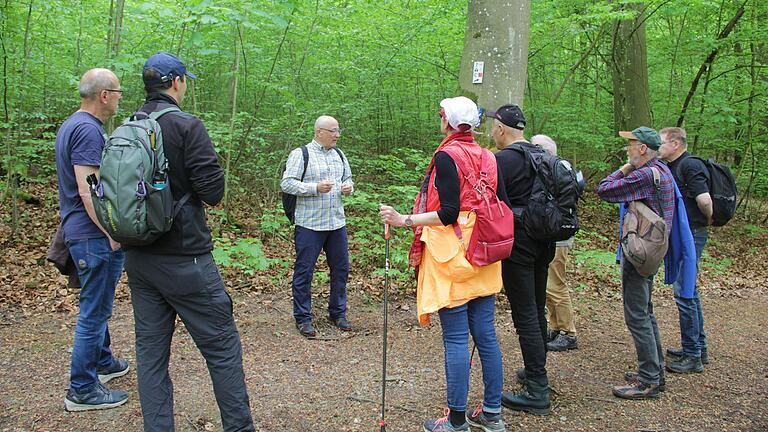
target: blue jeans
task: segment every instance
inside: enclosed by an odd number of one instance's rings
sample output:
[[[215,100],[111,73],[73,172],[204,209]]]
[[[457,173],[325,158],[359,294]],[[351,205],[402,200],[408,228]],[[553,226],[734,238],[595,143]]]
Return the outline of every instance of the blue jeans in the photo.
[[[104,237],[100,238],[65,241],[77,269],[81,285],[79,301],[80,310],[75,329],[73,350],[71,360],[71,368],[70,387],[77,392],[90,391],[98,381],[97,368],[111,365],[113,360],[110,345],[110,337],[107,323],[112,314],[115,287],[120,277],[124,261],[124,254],[122,250],[112,251],[108,239]]]
[[[295,230],[295,238],[296,258],[292,283],[293,303],[293,314],[297,323],[310,322],[312,318],[311,309],[311,286],[316,262],[321,251],[325,251],[327,260],[330,270],[330,290],[328,310],[329,316],[334,319],[346,317],[347,297],[346,287],[349,271],[348,239],[346,227],[331,231],[315,231],[296,225]]]
[[[445,366],[448,406],[452,411],[466,411],[469,385],[470,357],[468,346],[468,339],[470,332],[477,347],[482,365],[484,388],[483,410],[489,413],[501,413],[501,396],[503,384],[502,359],[494,325],[496,296],[492,295],[474,299],[463,305],[453,308],[444,308],[438,311],[442,328],[445,356]]]
[[[695,288],[693,298],[684,298],[680,296],[682,289],[681,283],[682,279],[682,271],[678,279],[673,285],[675,301],[678,307],[681,342],[684,355],[694,357],[701,357],[701,350],[707,348],[706,334],[704,331],[704,322],[700,298],[698,288]],[[693,234],[696,252],[697,271],[702,253],[708,239],[708,232],[706,227],[694,229]]]

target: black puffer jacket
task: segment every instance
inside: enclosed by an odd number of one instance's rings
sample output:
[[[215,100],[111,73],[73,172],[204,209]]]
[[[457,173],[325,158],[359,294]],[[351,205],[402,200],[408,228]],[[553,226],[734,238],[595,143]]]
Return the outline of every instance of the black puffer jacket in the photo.
[[[202,203],[214,205],[220,202],[224,194],[224,174],[207,131],[201,120],[191,114],[183,112],[171,112],[159,118],[162,134],[165,154],[169,164],[169,182],[175,200],[179,200],[187,191],[192,192],[189,201],[181,208],[174,221],[170,231],[148,246],[128,248],[128,252],[135,249],[145,253],[164,255],[200,255],[212,251],[213,245],[210,231],[207,225],[205,213]],[[147,96],[145,105],[139,110],[148,113],[162,110],[171,106],[179,106],[174,99],[162,93],[152,93]]]

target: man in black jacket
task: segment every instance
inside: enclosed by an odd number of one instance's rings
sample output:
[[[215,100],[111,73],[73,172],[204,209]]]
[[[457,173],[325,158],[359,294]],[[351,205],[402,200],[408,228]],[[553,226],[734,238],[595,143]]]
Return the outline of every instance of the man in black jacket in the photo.
[[[543,415],[550,414],[550,393],[546,368],[547,323],[545,313],[548,267],[554,256],[555,246],[554,242],[544,242],[531,238],[526,231],[524,214],[529,202],[536,174],[529,153],[544,152],[541,147],[533,145],[524,138],[525,119],[522,110],[516,105],[509,104],[485,115],[494,119],[492,136],[499,150],[496,154],[497,163],[503,178],[509,201],[515,215],[515,244],[511,256],[502,261],[502,277],[514,324],[518,336],[525,368],[517,371],[518,380],[526,383],[520,392],[503,392],[502,404],[509,409]]]
[[[240,338],[232,313],[232,303],[211,254],[213,245],[210,231],[206,223],[203,203],[215,205],[222,199],[224,192],[224,175],[208,133],[201,120],[186,112],[170,112],[159,118],[165,154],[169,164],[169,182],[175,201],[189,192],[191,196],[174,219],[172,228],[149,246],[127,248],[125,265],[134,309],[138,384],[145,431],[174,431],[173,400],[173,387],[168,371],[171,343],[177,315],[181,318],[207,363],[221,415],[224,431],[254,431],[244,376]],[[150,113],[177,106],[182,102],[187,88],[187,77],[196,78],[179,59],[168,53],[160,52],[149,58],[144,65],[143,78],[147,95],[146,102],[139,111]]]

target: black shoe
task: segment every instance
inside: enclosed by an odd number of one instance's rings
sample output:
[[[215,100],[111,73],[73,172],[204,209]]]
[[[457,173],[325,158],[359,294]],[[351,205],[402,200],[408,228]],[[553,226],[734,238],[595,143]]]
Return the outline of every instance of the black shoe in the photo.
[[[672,357],[681,358],[685,356],[682,348],[668,348],[666,352],[668,356]],[[709,364],[708,350],[707,348],[701,348],[701,364]],[[672,359],[675,360],[677,359]]]
[[[678,360],[671,362],[667,364],[666,369],[671,372],[684,374],[687,373],[699,373],[703,372],[704,368],[701,361],[701,358],[699,357],[684,356]]]
[[[613,393],[616,397],[630,400],[653,399],[658,398],[659,394],[658,385],[649,384],[638,381],[635,383],[624,386],[617,386],[613,388]]]
[[[550,411],[550,390],[548,384],[547,375],[532,378],[527,376],[525,385],[520,391],[514,392],[502,392],[502,405],[507,408],[516,411],[523,411],[538,415],[549,415]]]
[[[639,383],[639,376],[637,372],[631,371],[625,372],[625,380],[628,384],[632,384]],[[664,392],[666,389],[666,382],[665,375],[662,370],[659,381],[658,390],[660,392]]]
[[[577,337],[568,335],[563,331],[561,331],[554,340],[547,343],[547,350],[550,351],[560,352],[568,350],[578,349]]]
[[[99,381],[104,384],[114,379],[125,375],[129,372],[130,368],[128,363],[125,359],[114,358],[110,366],[102,368],[97,368],[97,373]]]
[[[337,327],[339,330],[344,331],[350,331],[353,329],[352,326],[345,317],[341,317],[337,318],[329,318],[333,325]]]
[[[296,327],[301,335],[307,338],[312,338],[316,337],[316,331],[312,325],[310,321],[302,323],[296,323]]]

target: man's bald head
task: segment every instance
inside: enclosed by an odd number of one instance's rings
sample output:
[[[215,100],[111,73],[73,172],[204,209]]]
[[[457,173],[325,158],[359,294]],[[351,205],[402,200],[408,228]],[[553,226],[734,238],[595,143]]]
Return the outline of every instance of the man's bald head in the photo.
[[[557,154],[557,146],[553,139],[546,135],[538,134],[531,137],[531,143],[539,146],[544,150],[549,153],[556,156]]]
[[[318,117],[315,123],[315,129],[325,128],[329,128],[339,124],[338,123],[336,119],[330,116],[325,115],[321,115],[323,116]]]
[[[340,136],[341,132],[338,121],[334,118],[323,114],[322,116],[318,117],[315,123],[315,131],[314,138],[317,143],[321,144],[324,148],[329,149],[335,146],[337,141]]]
[[[116,88],[118,84],[118,79],[114,73],[111,70],[103,68],[95,68],[87,71],[81,78],[78,88],[81,99],[88,99],[92,100],[97,98],[102,90]]]

